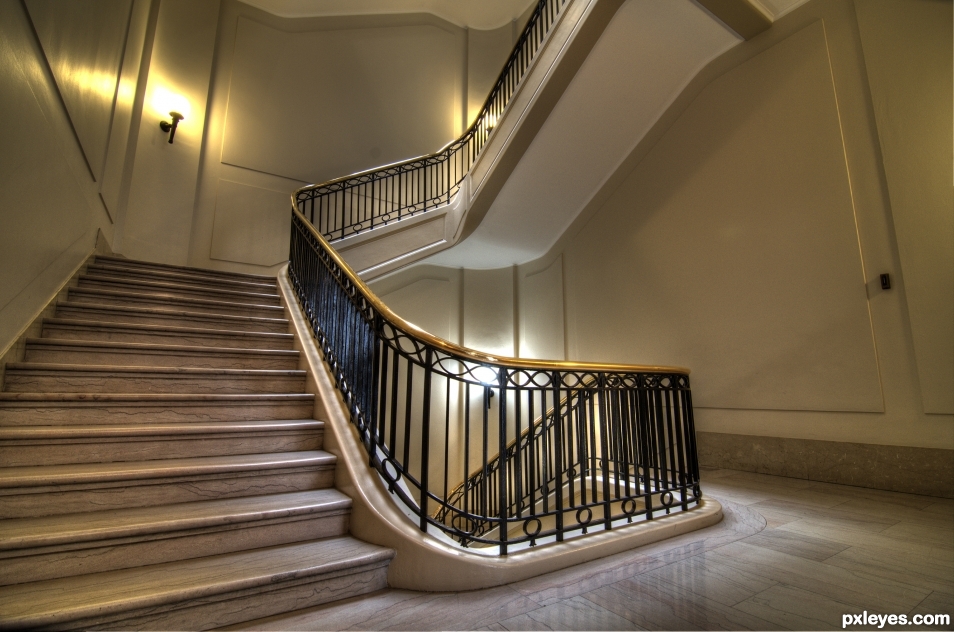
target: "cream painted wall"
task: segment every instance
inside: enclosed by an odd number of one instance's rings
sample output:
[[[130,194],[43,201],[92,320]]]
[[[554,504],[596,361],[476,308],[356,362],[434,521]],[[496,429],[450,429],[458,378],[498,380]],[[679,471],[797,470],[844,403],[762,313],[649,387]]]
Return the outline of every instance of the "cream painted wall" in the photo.
[[[134,160],[127,208],[122,232],[115,247],[130,258],[180,265],[189,263],[190,241],[201,151],[206,119],[206,110],[219,8],[218,0],[196,3],[189,0],[161,0],[159,7]],[[159,127],[159,121],[169,120],[169,112],[175,110],[186,117],[179,125],[172,145],[167,142],[167,135]]]
[[[490,30],[467,29],[467,55],[468,69],[466,126],[473,122],[487,98],[506,61],[513,48],[514,40],[513,35],[514,29],[510,23],[499,28]]]
[[[896,279],[899,290],[905,294],[913,335],[920,387],[925,412],[954,414],[954,200],[952,152],[952,47],[952,3],[938,0],[866,0],[856,4],[859,25],[874,106],[902,272]]]
[[[132,0],[98,0],[80,3],[58,2],[54,0],[27,0],[26,6],[85,156],[95,181],[102,178],[111,120],[132,5]],[[97,37],[89,37],[91,24],[96,29]]]
[[[461,132],[461,104],[465,31],[428,14],[427,15],[283,20],[268,15],[266,23],[241,15],[234,29],[234,51],[221,161],[233,165],[295,179],[318,182],[435,151]]]
[[[494,79],[509,51],[513,26],[490,32],[493,45],[483,45],[488,38],[482,31],[467,30],[427,14],[280,18],[234,0],[225,0],[221,7],[209,98],[209,108],[192,224],[189,262],[194,265],[258,273],[274,272],[286,256],[289,195],[300,186],[439,149],[462,131],[467,113],[466,95],[490,88],[469,80],[495,64]],[[468,51],[470,39],[481,42]]]
[[[125,37],[129,3],[91,2],[84,11],[62,15],[49,4],[31,1],[28,5],[20,2],[0,2],[0,116],[5,123],[0,167],[0,356],[4,353],[94,249],[99,231],[110,242],[115,234],[112,219],[100,195],[102,185],[93,178],[101,174],[111,133],[112,105],[125,59],[135,59],[142,53],[142,37],[148,16],[141,2],[134,3],[131,37]],[[127,12],[115,22],[101,20],[103,11],[116,6]]]

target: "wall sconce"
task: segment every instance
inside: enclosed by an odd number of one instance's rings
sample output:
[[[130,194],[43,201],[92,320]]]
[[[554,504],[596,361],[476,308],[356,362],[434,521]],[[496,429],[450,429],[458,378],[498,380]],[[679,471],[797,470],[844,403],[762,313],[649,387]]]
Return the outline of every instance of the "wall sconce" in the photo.
[[[168,144],[173,144],[175,134],[179,121],[184,119],[183,115],[172,110],[169,114],[173,122],[161,121],[159,125],[163,132],[169,132]]]

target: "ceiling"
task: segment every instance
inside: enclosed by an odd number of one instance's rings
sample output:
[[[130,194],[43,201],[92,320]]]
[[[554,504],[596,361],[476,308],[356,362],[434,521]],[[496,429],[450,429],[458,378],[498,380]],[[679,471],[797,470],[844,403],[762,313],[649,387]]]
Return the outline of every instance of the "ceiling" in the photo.
[[[326,16],[413,13],[431,13],[459,26],[484,30],[499,28],[521,15],[536,0],[241,0],[245,3],[282,17],[319,17]]]

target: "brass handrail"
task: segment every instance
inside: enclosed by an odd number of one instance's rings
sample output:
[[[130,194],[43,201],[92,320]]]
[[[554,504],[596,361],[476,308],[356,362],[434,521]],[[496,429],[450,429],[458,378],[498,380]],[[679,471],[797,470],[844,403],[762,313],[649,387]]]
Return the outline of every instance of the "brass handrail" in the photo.
[[[561,370],[628,373],[655,373],[690,374],[690,368],[671,366],[604,363],[530,359],[501,356],[493,356],[452,342],[431,334],[393,312],[385,303],[381,301],[360,277],[299,210],[296,203],[297,190],[292,196],[292,211],[300,219],[310,232],[322,245],[354,286],[358,288],[369,303],[380,315],[392,325],[408,333],[413,333],[421,341],[439,348],[443,351],[482,363],[488,363],[515,368],[542,370]]]

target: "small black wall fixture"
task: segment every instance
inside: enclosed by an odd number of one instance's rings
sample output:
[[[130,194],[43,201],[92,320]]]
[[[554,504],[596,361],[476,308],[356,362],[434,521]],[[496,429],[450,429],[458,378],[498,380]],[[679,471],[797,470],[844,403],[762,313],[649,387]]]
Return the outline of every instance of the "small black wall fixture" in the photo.
[[[890,274],[880,274],[880,280],[882,289],[886,290],[891,289]]]
[[[168,144],[172,144],[179,121],[184,119],[184,115],[173,111],[169,113],[172,119],[171,123],[162,120],[159,125],[163,132],[169,132]]]

